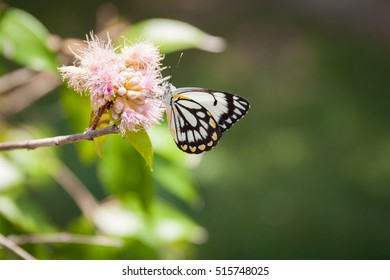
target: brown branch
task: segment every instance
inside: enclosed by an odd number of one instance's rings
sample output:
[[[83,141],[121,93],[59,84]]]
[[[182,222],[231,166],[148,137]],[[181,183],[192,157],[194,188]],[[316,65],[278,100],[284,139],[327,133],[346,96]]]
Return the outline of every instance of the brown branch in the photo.
[[[14,88],[10,89],[11,91],[6,95],[1,97],[0,102],[0,115],[7,116],[15,114],[23,110],[29,106],[37,100],[50,92],[61,84],[59,77],[51,73],[41,72],[34,74],[30,77],[23,79],[22,83],[18,85]],[[29,75],[27,72],[27,74],[21,73],[24,75]],[[11,86],[17,85],[15,83]],[[2,87],[5,89],[4,84]]]
[[[109,101],[106,103],[97,110],[99,111],[95,114],[93,113],[94,115],[92,120],[90,123],[88,129],[87,127],[87,131],[90,130],[95,130],[99,124],[101,118],[105,111],[110,109],[112,107],[113,103],[112,101]]]
[[[54,179],[59,183],[62,187],[73,199],[81,211],[84,217],[89,220],[92,220],[94,212],[98,207],[98,203],[94,197],[88,189],[80,180],[66,165],[62,164],[58,171],[53,174]]]
[[[77,134],[60,136],[30,140],[12,142],[8,142],[0,143],[0,151],[5,151],[19,149],[33,149],[41,147],[60,146],[77,142],[85,140],[92,140],[98,137],[109,134],[119,134],[119,129],[116,125],[111,126],[96,130],[89,130],[82,133]]]
[[[0,77],[0,95],[6,94],[10,91],[17,87],[21,86],[30,82],[31,80],[37,73],[36,71],[26,68],[22,68],[15,70],[4,75]]]
[[[21,245],[25,244],[29,244],[60,243],[85,244],[93,245],[113,247],[123,247],[124,243],[121,239],[107,236],[99,235],[92,236],[90,235],[72,234],[64,232],[59,233],[39,234],[34,234],[12,235],[8,236],[8,239],[15,243]]]
[[[26,260],[35,260],[36,258],[31,255],[26,251],[22,248],[18,246],[15,242],[10,239],[5,237],[5,236],[0,233],[0,246],[2,246],[8,249],[13,252],[17,255]]]

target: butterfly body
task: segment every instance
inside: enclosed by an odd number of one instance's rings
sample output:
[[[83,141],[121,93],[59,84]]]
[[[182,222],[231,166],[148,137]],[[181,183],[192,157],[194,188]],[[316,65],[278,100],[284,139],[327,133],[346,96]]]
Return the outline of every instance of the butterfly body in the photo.
[[[172,85],[168,83],[164,99],[168,123],[171,134],[178,148],[185,152],[189,153],[198,154],[210,150],[217,144],[221,137],[223,132],[230,128],[232,125],[246,114],[250,107],[249,102],[239,96],[224,92],[202,88],[192,87],[176,88]]]

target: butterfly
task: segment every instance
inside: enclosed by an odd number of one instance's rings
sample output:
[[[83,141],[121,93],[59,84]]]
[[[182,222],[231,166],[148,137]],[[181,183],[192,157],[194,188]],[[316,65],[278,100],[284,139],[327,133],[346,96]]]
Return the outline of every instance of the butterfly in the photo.
[[[248,101],[241,97],[230,93],[203,88],[191,87],[176,88],[172,84],[167,83],[165,88],[164,101],[169,128],[172,136],[178,148],[187,153],[195,154],[199,154],[210,150],[216,146],[222,135],[228,129],[248,112],[250,105]]]

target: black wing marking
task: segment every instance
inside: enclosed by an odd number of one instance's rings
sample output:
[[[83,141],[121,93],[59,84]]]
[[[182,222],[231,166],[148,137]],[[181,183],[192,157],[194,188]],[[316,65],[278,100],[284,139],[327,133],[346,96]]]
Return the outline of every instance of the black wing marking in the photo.
[[[218,121],[218,125],[219,125],[222,132],[226,131],[228,129],[235,123],[245,115],[248,111],[250,107],[249,102],[243,98],[239,96],[228,93],[222,92],[213,92],[212,94],[216,99],[216,106],[218,109],[218,103],[221,103],[223,99],[226,103],[227,110],[220,112],[220,116]]]
[[[243,98],[237,95],[231,94],[226,92],[216,91],[208,89],[198,88],[179,88],[174,92],[180,95],[196,101],[209,111],[217,122],[222,132],[226,131],[228,129],[236,122],[244,116],[248,111],[250,107],[249,102]]]
[[[167,106],[167,114],[171,132],[177,146],[185,152],[198,154],[211,149],[217,144],[221,137],[223,132],[227,130],[247,113],[250,107],[249,102],[239,96],[224,92],[200,88],[179,88],[170,93],[170,97],[169,106]]]
[[[212,149],[218,142],[222,135],[222,133],[218,126],[216,121],[208,110],[196,101],[185,98],[177,97],[172,101],[171,125],[173,125],[176,136],[174,139],[179,149],[185,152],[198,154]]]

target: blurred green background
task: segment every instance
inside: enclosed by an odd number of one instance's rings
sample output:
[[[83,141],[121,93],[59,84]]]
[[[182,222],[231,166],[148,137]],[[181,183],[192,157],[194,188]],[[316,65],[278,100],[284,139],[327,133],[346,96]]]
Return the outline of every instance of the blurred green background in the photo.
[[[252,105],[248,115],[224,135],[217,148],[205,154],[196,168],[187,167],[196,164],[198,158],[182,159],[191,162],[182,170],[195,186],[197,198],[188,202],[178,199],[156,183],[151,186],[154,196],[161,197],[189,218],[195,226],[192,230],[201,230],[200,237],[186,240],[186,245],[149,243],[141,238],[131,243],[127,252],[96,253],[100,248],[88,247],[89,253],[81,252],[80,245],[61,245],[49,247],[24,247],[42,258],[125,258],[252,259],[390,259],[390,96],[390,5],[387,1],[307,0],[285,1],[246,0],[240,1],[206,0],[132,1],[76,1],[12,0],[6,4],[30,12],[51,32],[65,38],[72,37],[84,39],[85,34],[99,26],[102,9],[111,11],[133,23],[152,18],[167,18],[180,20],[226,40],[227,48],[223,53],[212,53],[194,49],[186,50],[175,75],[175,86],[200,86],[236,93],[248,99]],[[60,188],[50,187],[54,182],[45,181],[43,190],[28,191],[25,201],[36,200],[57,230],[84,232],[79,222],[74,220],[80,213],[77,207]],[[27,109],[7,120],[12,125],[28,124],[34,126],[41,123],[51,128],[51,135],[77,132],[70,126],[65,112],[58,100],[61,94],[58,90],[43,97]],[[97,199],[104,199],[110,192],[102,186],[96,169],[103,168],[105,173],[111,173],[109,160],[104,157],[101,166],[84,164],[78,157],[74,145],[53,150],[93,192]],[[163,157],[156,156],[155,176],[173,183],[180,174],[175,168],[167,176]],[[4,235],[28,232],[4,219],[0,222]],[[118,160],[125,166],[128,157],[139,157],[134,151],[118,151]],[[174,66],[178,60],[179,52],[167,54],[163,64]],[[13,258],[2,251],[0,257]]]

